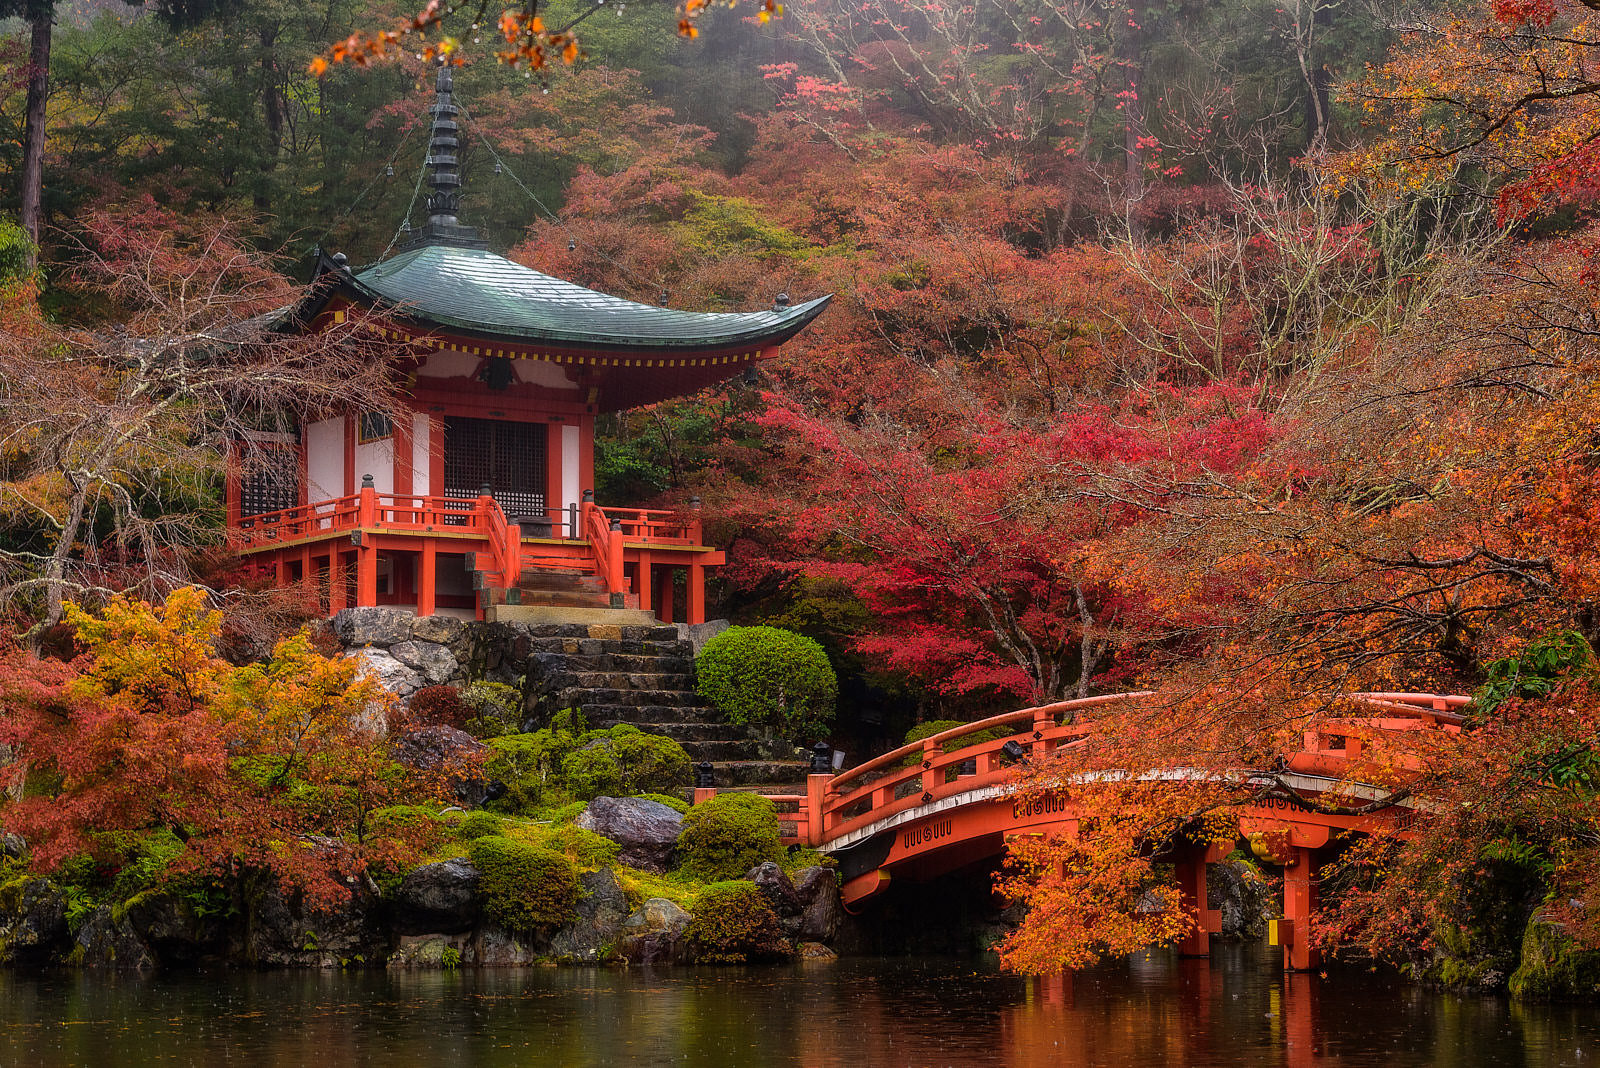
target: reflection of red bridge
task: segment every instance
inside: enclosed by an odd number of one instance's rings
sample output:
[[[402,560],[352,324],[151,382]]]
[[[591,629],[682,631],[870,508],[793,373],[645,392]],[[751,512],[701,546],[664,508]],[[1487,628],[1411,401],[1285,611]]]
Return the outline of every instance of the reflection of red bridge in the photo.
[[[806,795],[773,796],[774,801],[797,810],[780,817],[795,827],[786,841],[814,846],[839,859],[846,907],[854,911],[896,879],[919,883],[1003,852],[1007,838],[1020,833],[1075,833],[1081,813],[1071,802],[1048,796],[1025,799],[1013,795],[1014,763],[1020,755],[1037,759],[1084,742],[1094,732],[1092,722],[1057,722],[1099,704],[1151,696],[1126,694],[1082,699],[1015,711],[965,725],[889,752],[841,774],[809,776]],[[1362,772],[1373,767],[1366,751],[1374,738],[1395,732],[1426,731],[1459,732],[1465,696],[1374,693],[1353,698],[1365,715],[1323,721],[1296,752],[1286,754],[1276,780],[1302,798],[1332,797],[1331,813],[1276,795],[1246,806],[1240,817],[1241,835],[1264,834],[1284,868],[1284,919],[1275,925],[1289,969],[1315,967],[1307,923],[1314,903],[1317,854],[1340,832],[1403,831],[1407,819],[1426,802],[1402,801],[1360,815],[1351,812],[1390,795],[1390,787],[1363,783]],[[1166,856],[1175,865],[1184,906],[1198,911],[1202,927],[1179,947],[1186,953],[1206,954],[1210,935],[1220,929],[1220,914],[1206,907],[1206,863],[1220,860],[1233,846],[1215,843]],[[961,739],[997,728],[1014,733],[964,745]],[[699,790],[696,801],[716,791]]]

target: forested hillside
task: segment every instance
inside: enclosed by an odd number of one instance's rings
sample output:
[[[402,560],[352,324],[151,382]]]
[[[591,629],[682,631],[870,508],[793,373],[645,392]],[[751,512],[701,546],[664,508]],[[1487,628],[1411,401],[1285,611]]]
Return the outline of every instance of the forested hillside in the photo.
[[[730,550],[719,594],[723,614],[812,633],[845,671],[844,730],[899,734],[861,723],[961,717],[1062,697],[1146,687],[1171,695],[1157,708],[1108,716],[1117,767],[1234,766],[1337,714],[1350,691],[1479,692],[1472,745],[1448,753],[1394,754],[1394,769],[1423,759],[1436,795],[1461,804],[1434,834],[1353,863],[1329,935],[1393,960],[1424,960],[1477,872],[1528,871],[1575,938],[1600,942],[1595,821],[1593,647],[1600,640],[1594,234],[1600,15],[1573,0],[1419,3],[797,0],[768,22],[750,4],[704,12],[687,38],[668,6],[611,3],[575,28],[582,56],[538,69],[495,61],[500,32],[459,15],[414,40],[451,38],[465,129],[466,216],[520,263],[614,294],[696,310],[748,310],[833,292],[832,308],[777,361],[716,391],[611,418],[597,463],[598,498],[638,504],[703,496],[715,541]],[[335,42],[395,25],[412,11],[340,1],[313,8],[267,0],[146,8],[56,3],[42,185],[41,272],[28,275],[8,227],[5,377],[33,375],[68,343],[87,357],[65,389],[101,397],[125,368],[99,339],[136,317],[147,333],[173,320],[172,278],[216,261],[216,241],[184,264],[183,243],[229,228],[243,250],[281,251],[280,272],[293,276],[316,245],[371,263],[416,223],[431,79],[418,53],[310,70]],[[215,535],[215,472],[179,420],[121,450],[96,495],[42,441],[18,391],[4,400],[9,470],[0,509],[12,611],[61,616],[40,582],[70,565],[77,595],[228,572],[190,550]],[[0,211],[20,208],[31,4],[0,3],[11,33],[0,45]],[[1100,790],[1130,818],[1108,829],[1131,858],[1154,827],[1239,801],[1238,789],[1215,784],[1149,798],[1109,780]],[[183,507],[193,521],[134,560],[104,551],[128,517]],[[344,372],[289,390],[306,403],[335,403]],[[1021,941],[1014,959],[1034,968],[1038,942]],[[552,27],[588,10],[542,9]]]

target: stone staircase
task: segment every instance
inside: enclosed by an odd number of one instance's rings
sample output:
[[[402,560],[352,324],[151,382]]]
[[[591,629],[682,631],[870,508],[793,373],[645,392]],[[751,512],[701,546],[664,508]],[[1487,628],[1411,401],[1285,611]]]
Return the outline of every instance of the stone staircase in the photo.
[[[546,697],[550,708],[580,707],[592,728],[606,728],[623,723],[679,741],[695,764],[710,763],[714,784],[720,788],[782,785],[805,781],[806,765],[794,747],[762,741],[737,725],[720,722],[695,691],[693,646],[674,626],[655,623],[514,622],[508,619],[500,622],[526,641],[528,682]],[[618,616],[635,617],[637,612],[617,612]]]

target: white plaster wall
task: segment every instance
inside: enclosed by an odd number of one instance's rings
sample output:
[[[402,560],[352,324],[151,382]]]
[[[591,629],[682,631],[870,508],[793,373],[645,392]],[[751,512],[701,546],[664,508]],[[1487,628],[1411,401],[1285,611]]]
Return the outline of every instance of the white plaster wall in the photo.
[[[351,491],[343,485],[344,463],[345,421],[340,417],[305,425],[305,434],[307,458],[308,501],[313,503],[342,496]]]
[[[394,489],[394,440],[392,436],[370,442],[356,444],[355,477],[359,488],[365,475],[369,474],[373,476],[376,490],[381,493],[392,493]]]
[[[567,512],[566,518],[570,516],[572,507],[578,504],[580,489],[580,427],[572,425],[562,425],[560,440],[561,454],[561,490],[560,503]],[[568,535],[572,535],[569,527]]]
[[[412,415],[412,492],[422,497],[430,494],[430,483],[431,461],[429,428],[430,424],[428,414],[419,412]]]

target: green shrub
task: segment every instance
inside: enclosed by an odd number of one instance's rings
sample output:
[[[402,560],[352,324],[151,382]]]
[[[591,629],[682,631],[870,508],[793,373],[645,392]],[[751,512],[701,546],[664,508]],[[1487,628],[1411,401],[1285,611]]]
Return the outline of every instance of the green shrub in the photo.
[[[1485,664],[1486,682],[1473,696],[1472,709],[1479,716],[1487,715],[1508,699],[1542,697],[1551,693],[1566,676],[1579,674],[1592,666],[1593,654],[1587,641],[1581,634],[1571,631],[1547,633],[1530,642],[1515,654]]]
[[[469,858],[480,874],[479,892],[483,899],[484,915],[492,922],[512,932],[531,933],[567,922],[574,917],[579,888],[576,872],[571,862],[562,853],[503,837],[491,836],[475,839],[469,849]]]
[[[564,855],[580,870],[594,870],[610,866],[615,863],[621,847],[618,843],[596,833],[569,823],[556,823],[540,829],[538,833],[538,844],[542,847],[551,849]]]
[[[604,731],[593,731],[583,736],[583,747],[563,758],[561,769],[563,785],[575,797],[586,800],[598,796],[624,796],[644,791],[668,789],[689,783],[690,760],[680,744],[669,738],[645,733],[630,725],[621,724]]]
[[[742,881],[714,882],[703,888],[693,906],[694,917],[685,930],[685,937],[695,961],[710,963],[742,963],[747,961],[781,959],[792,955],[792,948],[786,940],[778,917],[760,891],[753,883]]]
[[[530,733],[510,734],[488,739],[490,754],[485,766],[485,773],[506,783],[507,793],[495,807],[520,814],[530,812],[544,800],[548,790],[561,788],[561,769],[563,760],[579,746],[581,736],[564,726],[553,727]]]
[[[470,713],[465,725],[466,730],[482,740],[520,732],[523,703],[521,692],[510,685],[489,681],[481,681],[469,685],[460,695]]]
[[[502,822],[494,813],[478,810],[467,814],[456,826],[454,830],[455,836],[458,840],[469,841],[487,837],[503,835],[504,829]]]
[[[650,792],[645,792],[632,795],[641,799],[650,800],[667,806],[682,814],[686,814],[690,808],[689,803],[681,798],[673,795]]]
[[[934,720],[915,725],[906,732],[902,744],[917,742],[963,725],[967,721],[953,720]],[[1008,737],[1015,732],[1003,727],[996,727],[964,736],[955,740],[955,747],[960,748],[986,741]],[[902,760],[902,767],[909,767],[921,762],[922,758],[919,754],[910,754]],[[957,769],[951,767],[947,772],[947,777],[955,777]]]
[[[734,627],[708,641],[696,663],[698,692],[729,722],[772,729],[790,740],[801,741],[820,735],[834,715],[838,691],[837,678],[822,647],[811,638],[774,627]]]
[[[776,809],[770,800],[751,793],[730,792],[720,794],[691,808],[684,818],[677,845],[685,872],[701,879],[739,879],[763,861],[781,861],[784,855]]]

